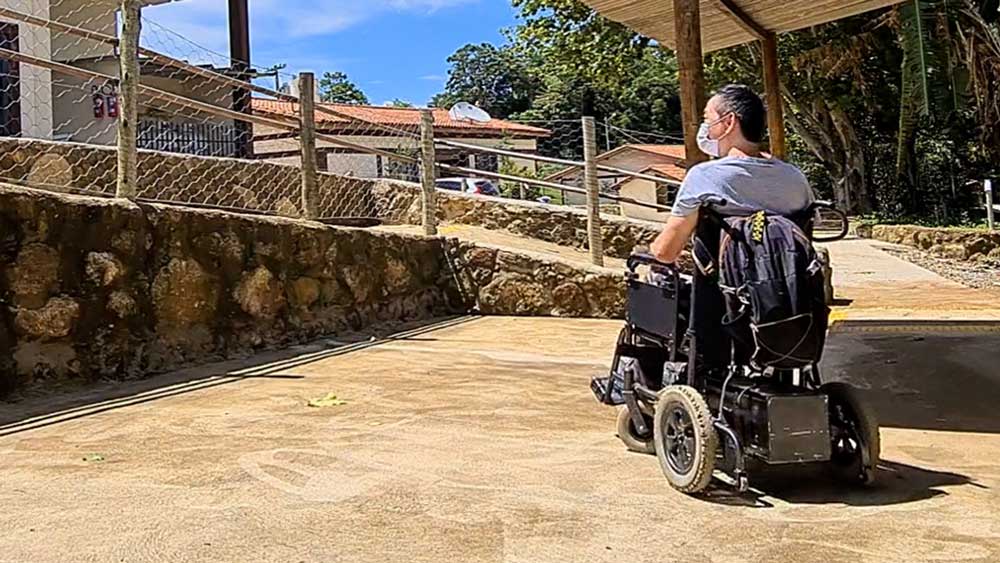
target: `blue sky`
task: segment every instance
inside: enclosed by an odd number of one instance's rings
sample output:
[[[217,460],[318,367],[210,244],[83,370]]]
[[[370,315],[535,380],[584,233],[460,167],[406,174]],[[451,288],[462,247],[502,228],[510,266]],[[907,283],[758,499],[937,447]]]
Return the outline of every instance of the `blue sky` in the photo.
[[[253,63],[259,68],[279,63],[287,63],[289,74],[304,70],[317,72],[339,70],[347,73],[365,92],[374,105],[399,98],[421,106],[444,87],[448,68],[446,58],[466,43],[502,42],[501,30],[515,23],[514,11],[507,0],[250,0]],[[144,30],[144,42],[150,47],[197,62],[222,62],[208,52],[228,53],[226,0],[184,0],[180,2],[145,9],[144,16],[149,21]],[[157,26],[176,32],[178,38]]]

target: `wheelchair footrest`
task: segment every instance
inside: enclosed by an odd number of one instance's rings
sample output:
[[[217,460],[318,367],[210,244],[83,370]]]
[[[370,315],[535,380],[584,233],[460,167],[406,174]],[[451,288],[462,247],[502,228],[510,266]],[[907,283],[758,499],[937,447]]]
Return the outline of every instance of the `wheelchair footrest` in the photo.
[[[597,377],[592,379],[591,384],[591,389],[599,402],[609,406],[618,406],[626,404],[623,394],[624,380],[620,375],[607,377]]]

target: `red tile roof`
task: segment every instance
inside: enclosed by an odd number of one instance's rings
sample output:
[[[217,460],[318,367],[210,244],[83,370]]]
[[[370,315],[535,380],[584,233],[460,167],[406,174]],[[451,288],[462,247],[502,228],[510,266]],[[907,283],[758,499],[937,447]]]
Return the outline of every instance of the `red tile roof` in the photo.
[[[390,127],[395,127],[407,132],[416,132],[419,128],[421,118],[419,109],[337,104],[319,104],[354,119],[343,118],[318,111],[316,115],[317,127],[324,131],[333,130],[339,131],[350,130],[356,134],[363,134],[366,127],[374,132],[368,122]],[[436,130],[462,135],[475,136],[488,136],[509,135],[517,137],[547,137],[552,133],[545,129],[497,119],[484,123],[451,120],[448,110],[434,108],[433,113]],[[256,98],[252,100],[254,112],[289,117],[297,116],[298,107],[294,103]]]
[[[682,179],[686,173],[683,165],[686,154],[684,145],[626,144],[599,155],[598,162],[603,163],[623,153],[630,151],[639,151],[654,154],[670,161],[656,164],[650,168],[655,172],[659,172],[671,178]],[[578,166],[570,166],[559,171],[544,179],[548,181],[556,181],[573,173],[582,173],[582,168]],[[657,170],[658,167],[664,167],[663,170]],[[645,173],[646,169],[638,172]]]
[[[629,149],[638,150],[681,160],[686,158],[685,145],[664,145],[642,144],[630,144],[622,147],[618,150]]]
[[[671,179],[679,180],[683,180],[686,175],[687,170],[683,167],[675,164],[655,164],[640,172],[646,174],[655,174],[664,176]]]

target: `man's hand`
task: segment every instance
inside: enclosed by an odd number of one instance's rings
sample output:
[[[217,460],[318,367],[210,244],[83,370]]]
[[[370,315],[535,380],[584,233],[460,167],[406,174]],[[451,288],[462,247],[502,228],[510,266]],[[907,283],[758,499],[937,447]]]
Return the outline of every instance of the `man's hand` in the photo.
[[[697,226],[699,214],[695,212],[686,217],[670,217],[663,231],[650,246],[651,253],[659,260],[666,263],[672,263],[676,261],[692,236]]]

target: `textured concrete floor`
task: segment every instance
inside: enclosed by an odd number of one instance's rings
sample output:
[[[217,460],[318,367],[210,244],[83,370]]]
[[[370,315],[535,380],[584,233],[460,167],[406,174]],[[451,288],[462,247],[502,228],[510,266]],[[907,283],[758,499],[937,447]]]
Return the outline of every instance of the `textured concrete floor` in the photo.
[[[871,491],[844,490],[812,475],[768,473],[755,481],[756,492],[738,498],[719,488],[706,498],[690,498],[669,490],[653,457],[626,453],[613,432],[614,411],[596,404],[587,386],[591,374],[607,369],[619,322],[490,318],[453,323],[381,341],[352,346],[334,342],[288,351],[283,361],[266,366],[213,366],[125,386],[113,386],[6,406],[0,420],[0,561],[423,561],[546,562],[550,561],[829,562],[999,561],[1000,552],[1000,378],[996,334],[984,331],[906,333],[843,325],[832,336],[827,373],[862,385],[889,427],[883,429],[884,459],[879,486]],[[309,408],[306,402],[332,392],[348,402],[340,407]]]

